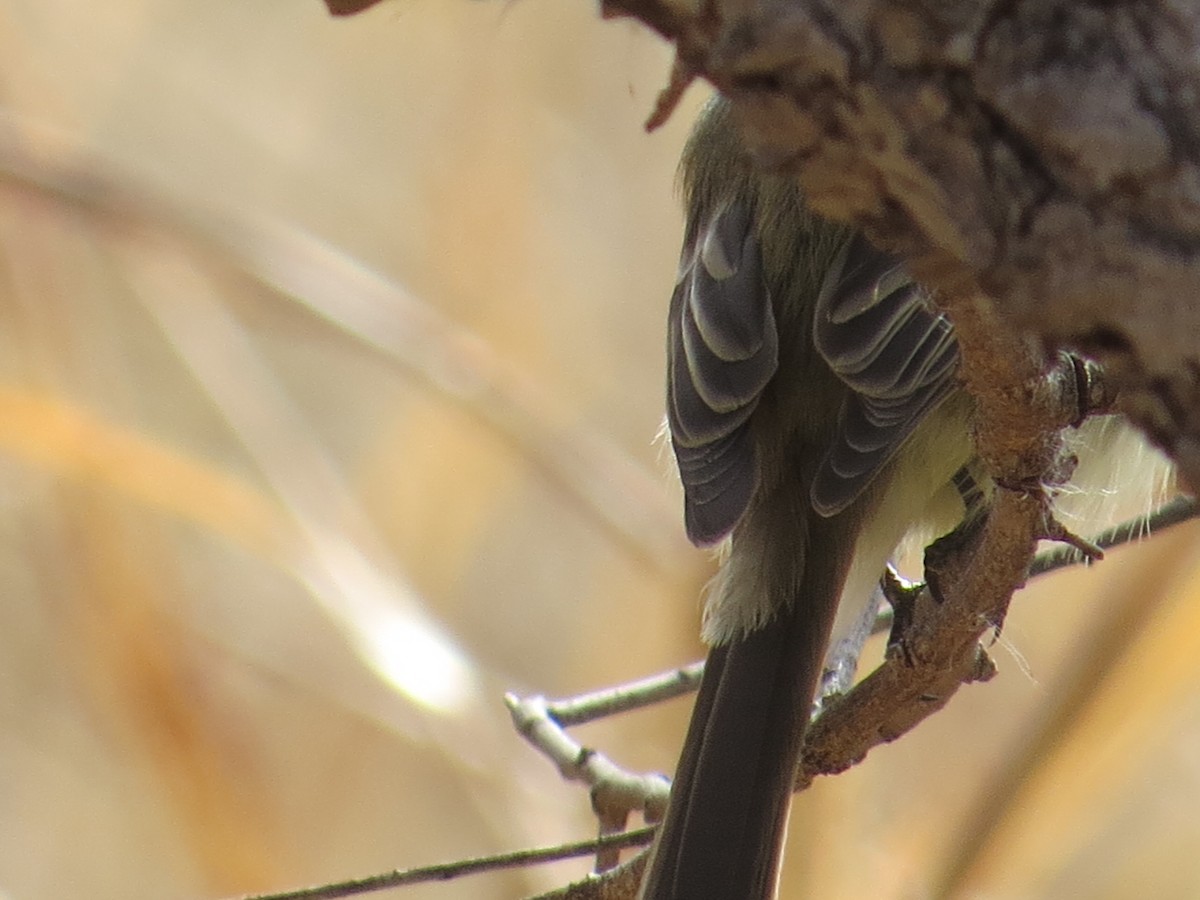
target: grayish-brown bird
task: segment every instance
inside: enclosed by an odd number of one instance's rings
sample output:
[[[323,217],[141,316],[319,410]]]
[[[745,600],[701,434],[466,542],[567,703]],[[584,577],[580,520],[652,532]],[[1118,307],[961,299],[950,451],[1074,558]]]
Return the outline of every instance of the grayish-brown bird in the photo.
[[[969,400],[956,386],[957,346],[951,326],[899,262],[854,232],[811,214],[793,178],[761,172],[744,152],[729,104],[717,99],[705,108],[680,164],[687,223],[679,279],[670,304],[668,340],[668,424],[684,490],[687,534],[699,546],[728,542],[706,605],[704,637],[712,647],[641,896],[649,900],[756,900],[773,896],[798,755],[831,637],[859,616],[896,545],[915,526],[943,532],[963,516],[964,506],[951,479],[973,456],[968,434]]]

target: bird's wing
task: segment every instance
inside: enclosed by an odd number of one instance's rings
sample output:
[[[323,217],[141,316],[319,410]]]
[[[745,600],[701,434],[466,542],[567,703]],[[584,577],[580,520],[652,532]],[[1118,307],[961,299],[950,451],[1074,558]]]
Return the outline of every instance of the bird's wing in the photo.
[[[818,514],[832,516],[853,502],[928,414],[951,391],[958,359],[958,348],[951,323],[930,304],[928,294],[910,278],[898,261],[874,248],[865,238],[856,234],[841,250],[825,280],[815,310],[813,343],[835,373],[852,389],[841,411],[836,434],[812,484],[812,503]]]
[[[679,278],[670,305],[668,339],[668,421],[685,493],[685,521],[689,539],[703,546],[720,540],[733,528],[747,507],[757,480],[757,461],[747,422],[778,365],[778,336],[748,204],[736,202],[724,207],[698,228],[684,250]]]

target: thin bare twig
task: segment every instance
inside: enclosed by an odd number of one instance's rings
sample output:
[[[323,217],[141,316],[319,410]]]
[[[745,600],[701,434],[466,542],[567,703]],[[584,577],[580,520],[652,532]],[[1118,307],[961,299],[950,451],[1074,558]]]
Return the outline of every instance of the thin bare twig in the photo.
[[[813,714],[819,713],[826,703],[852,689],[861,656],[867,640],[874,632],[873,626],[878,619],[878,612],[886,598],[883,585],[879,584],[873,592],[870,601],[866,604],[849,632],[834,646],[829,649]]]
[[[468,875],[557,861],[589,855],[605,848],[625,848],[646,845],[652,838],[655,829],[649,827],[609,836],[547,848],[537,848],[404,870],[396,870],[362,878],[281,892],[243,896],[240,900],[333,900],[393,888],[428,882],[449,880]]]
[[[642,812],[648,821],[657,821],[664,811],[669,790],[669,781],[659,774],[637,775],[622,769],[598,751],[585,747],[572,739],[550,713],[547,702],[541,697],[520,698],[510,693],[504,697],[518,732],[536,748],[554,762],[565,780],[584,782],[590,788],[593,807],[602,822],[611,822],[633,811]]]
[[[1102,532],[1091,540],[1104,551],[1147,536],[1170,527],[1196,518],[1200,510],[1195,498],[1188,496],[1180,496],[1163,505],[1147,516],[1130,519]],[[1036,556],[1030,570],[1030,577],[1036,577],[1069,566],[1090,562],[1086,555],[1072,546],[1062,546]]]
[[[697,689],[703,670],[702,661],[667,672],[624,684],[564,699],[545,701],[547,713],[560,725],[568,727],[647,706],[689,693]]]
[[[649,854],[647,850],[639,853],[616,868],[598,876],[590,875],[579,881],[529,899],[532,900],[635,900]]]

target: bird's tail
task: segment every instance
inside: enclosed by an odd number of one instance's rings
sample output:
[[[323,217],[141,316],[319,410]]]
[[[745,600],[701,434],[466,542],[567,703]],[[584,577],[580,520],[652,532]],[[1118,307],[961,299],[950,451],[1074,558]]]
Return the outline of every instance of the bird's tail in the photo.
[[[667,814],[661,826],[642,889],[642,900],[768,900],[774,895],[793,782],[845,572],[841,553],[808,555],[803,593],[763,627],[714,648],[710,653],[673,785]]]

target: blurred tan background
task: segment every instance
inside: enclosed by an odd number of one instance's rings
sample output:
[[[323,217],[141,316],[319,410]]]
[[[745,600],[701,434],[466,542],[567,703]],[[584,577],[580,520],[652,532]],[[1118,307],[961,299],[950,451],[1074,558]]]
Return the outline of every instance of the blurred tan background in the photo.
[[[513,734],[500,696],[506,690],[561,696],[641,676],[697,658],[698,596],[709,562],[684,544],[668,470],[654,441],[661,411],[662,331],[681,225],[673,195],[674,160],[704,91],[695,87],[670,125],[649,137],[640,128],[671,65],[666,47],[631,23],[601,23],[589,3],[393,0],[351,20],[330,20],[318,0],[0,1],[0,898],[218,898],[589,837],[595,829],[586,797]],[[819,783],[794,814],[787,896],[837,898],[1200,897],[1200,561],[1194,528],[1184,527],[1091,569],[1049,578],[1019,599],[995,653],[1002,676],[962,692],[945,712],[845,776]],[[670,771],[688,708],[681,702],[580,729],[577,736],[630,768]],[[516,898],[583,876],[585,861],[396,891],[386,896]]]

